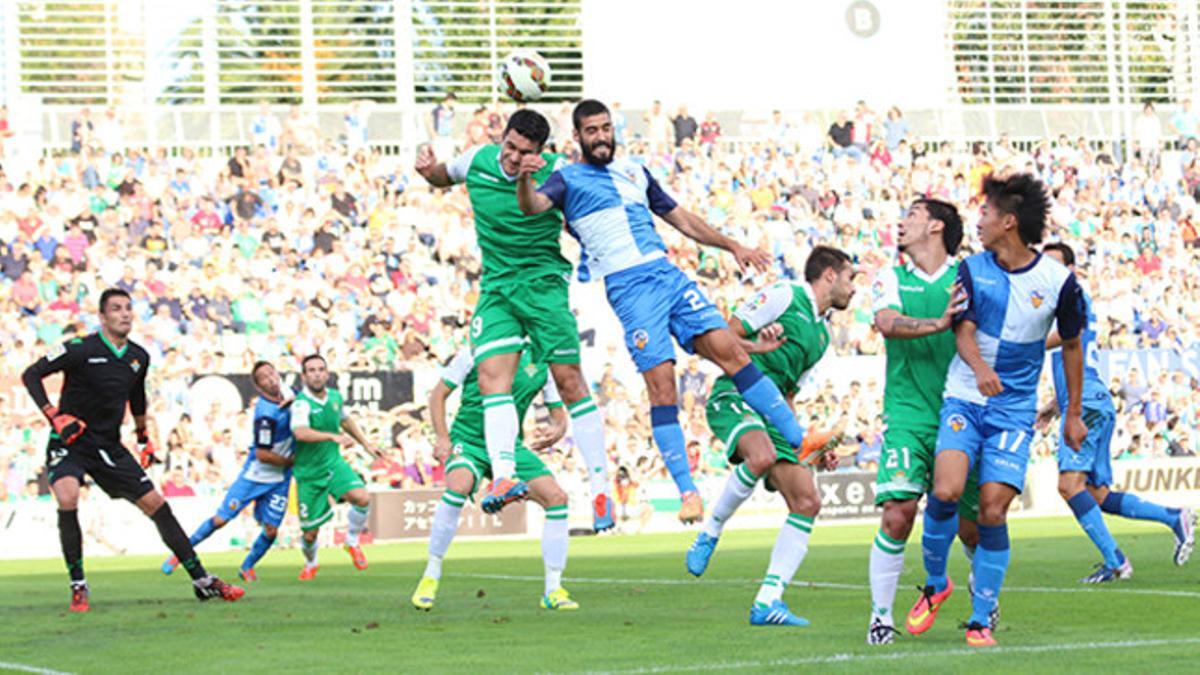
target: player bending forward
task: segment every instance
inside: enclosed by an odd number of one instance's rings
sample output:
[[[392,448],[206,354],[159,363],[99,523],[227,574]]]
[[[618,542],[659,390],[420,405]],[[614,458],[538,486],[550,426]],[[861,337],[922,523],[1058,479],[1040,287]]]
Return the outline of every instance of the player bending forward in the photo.
[[[781,597],[806,555],[810,533],[820,508],[820,496],[814,480],[813,464],[836,468],[837,454],[821,454],[825,444],[813,439],[800,455],[781,433],[748,406],[729,375],[716,379],[705,410],[712,435],[723,440],[731,463],[735,466],[722,494],[686,556],[687,571],[698,577],[704,573],[726,522],[752,494],[758,481],[765,478],[769,489],[780,492],[790,511],[772,552],[767,573],[752,606],[749,623],[755,626],[774,625],[805,626],[810,622],[792,613]],[[738,334],[762,340],[774,350],[752,354],[751,359],[791,402],[806,375],[825,353],[829,343],[828,319],[833,310],[846,310],[854,292],[854,268],[845,252],[825,246],[816,246],[805,263],[805,284],[780,282],[765,289],[729,319],[730,329]]]
[[[294,437],[294,475],[297,481],[301,529],[303,533],[301,546],[306,562],[299,576],[302,581],[312,580],[318,572],[318,538],[320,526],[333,518],[333,499],[350,503],[345,548],[357,569],[366,570],[368,563],[359,543],[359,536],[366,526],[370,499],[364,483],[341,455],[340,447],[358,444],[374,456],[380,455],[345,411],[343,398],[339,391],[327,387],[329,373],[324,357],[311,354],[302,361],[302,378],[304,386],[291,406],[291,430]]]
[[[293,440],[290,423],[291,392],[282,387],[280,376],[274,366],[263,360],[252,366],[251,377],[259,397],[255,407],[253,422],[253,439],[248,456],[240,474],[228,491],[215,515],[203,522],[190,537],[191,545],[196,546],[232,520],[251,503],[255,504],[254,517],[263,528],[239,569],[238,576],[245,581],[258,581],[254,567],[276,541],[278,529],[286,513],[291,479]],[[170,575],[180,562],[172,555],[162,565],[162,572]]]
[[[89,590],[83,571],[82,535],[77,514],[80,486],[87,474],[110,496],[131,501],[153,521],[161,537],[191,576],[196,597],[203,601],[214,597],[233,602],[244,595],[244,590],[207,573],[168,504],[153,485],[140,464],[120,442],[120,429],[127,405],[135,420],[136,436],[146,463],[154,456],[147,430],[145,381],[149,362],[148,352],[128,338],[134,317],[129,294],[122,289],[108,289],[101,294],[99,306],[100,331],[82,338],[76,338],[54,348],[24,371],[23,382],[34,402],[47,417],[53,429],[47,447],[48,479],[59,508],[58,518],[61,546],[71,582],[71,612],[89,611]],[[58,407],[50,402],[41,380],[57,371],[65,374]]]
[[[443,371],[441,379],[430,394],[429,407],[436,436],[435,455],[446,467],[446,489],[435,511],[426,569],[411,600],[416,609],[428,610],[433,607],[441,577],[443,560],[457,529],[462,507],[478,486],[492,474],[492,465],[484,444],[485,404],[478,383],[478,370],[469,348],[463,348]],[[515,476],[528,485],[530,497],[546,510],[542,540],[545,580],[541,607],[552,610],[575,610],[579,606],[560,585],[568,550],[567,495],[534,451],[549,448],[565,434],[567,417],[553,380],[549,378],[547,364],[535,364],[525,349],[521,354],[511,391],[520,421],[539,391],[550,414],[551,426],[540,428],[529,449],[524,446],[520,431],[515,446]],[[461,389],[461,403],[450,431],[446,426],[446,400],[454,389]]]

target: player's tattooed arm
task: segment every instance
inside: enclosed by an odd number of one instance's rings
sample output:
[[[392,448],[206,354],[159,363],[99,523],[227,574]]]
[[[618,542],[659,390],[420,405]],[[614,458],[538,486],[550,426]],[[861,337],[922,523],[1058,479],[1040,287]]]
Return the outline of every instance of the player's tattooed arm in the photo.
[[[935,318],[916,318],[907,316],[894,309],[888,308],[877,311],[874,320],[875,327],[885,338],[913,339],[948,330],[953,326],[953,317],[964,309],[967,300],[966,293],[957,282],[951,287],[951,297],[942,315]]]

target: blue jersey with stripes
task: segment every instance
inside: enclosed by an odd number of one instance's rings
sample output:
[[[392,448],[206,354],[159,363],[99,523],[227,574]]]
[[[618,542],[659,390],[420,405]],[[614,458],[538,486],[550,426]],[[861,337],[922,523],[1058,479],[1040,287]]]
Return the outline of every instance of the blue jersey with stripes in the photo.
[[[1030,426],[1036,416],[1038,385],[1045,355],[1045,341],[1055,322],[1063,339],[1072,339],[1080,334],[1084,323],[1081,290],[1071,272],[1052,258],[1040,255],[1024,268],[1008,271],[998,264],[993,253],[986,251],[969,257],[959,266],[958,281],[968,295],[967,307],[955,317],[955,324],[970,320],[977,325],[976,339],[982,359],[996,372],[1003,388],[1001,394],[988,398],[979,392],[974,372],[958,353],[952,360],[947,377],[945,396],[985,406],[993,424],[1001,428]]]
[[[644,167],[626,158],[618,158],[603,167],[583,162],[569,165],[553,173],[539,189],[564,214],[569,232],[580,242],[582,251],[578,273],[581,280],[600,278],[665,257],[666,246],[655,230],[652,214],[662,216],[674,209],[676,204]]]
[[[290,420],[291,405],[281,405],[260,396],[254,409],[253,439],[247,459],[242,469],[241,478],[260,483],[274,483],[291,479],[291,469],[259,461],[256,457],[256,449],[267,450],[283,457],[291,457],[293,453],[293,438]]]
[[[1097,320],[1092,308],[1091,297],[1081,289],[1081,300],[1085,317],[1085,323],[1080,335],[1084,358],[1084,383],[1082,396],[1083,406],[1088,409],[1097,409],[1104,410],[1112,407],[1111,396],[1099,372],[1099,357],[1097,349]],[[1061,349],[1055,349],[1052,353],[1052,364],[1054,388],[1057,402],[1060,412],[1065,412],[1069,398]]]

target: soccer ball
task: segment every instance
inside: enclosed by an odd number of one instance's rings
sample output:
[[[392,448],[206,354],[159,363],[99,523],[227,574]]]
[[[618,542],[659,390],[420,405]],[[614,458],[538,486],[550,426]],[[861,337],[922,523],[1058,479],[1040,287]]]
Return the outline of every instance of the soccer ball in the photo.
[[[518,49],[507,55],[499,64],[499,79],[501,89],[511,98],[519,102],[535,101],[545,95],[551,80],[551,71],[544,57],[535,51],[526,49]]]

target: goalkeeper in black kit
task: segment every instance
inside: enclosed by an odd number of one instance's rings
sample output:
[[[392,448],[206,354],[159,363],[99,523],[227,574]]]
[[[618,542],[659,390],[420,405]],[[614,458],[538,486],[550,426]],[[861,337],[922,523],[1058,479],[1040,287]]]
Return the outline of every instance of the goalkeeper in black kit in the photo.
[[[153,461],[153,447],[147,434],[145,381],[150,357],[144,349],[128,339],[133,317],[130,295],[119,288],[103,291],[99,305],[100,331],[85,337],[75,338],[51,349],[48,354],[25,370],[22,380],[33,400],[50,421],[52,429],[47,449],[47,469],[50,486],[57,502],[60,539],[71,582],[72,595],[70,611],[85,612],[89,610],[89,596],[82,563],[82,535],[76,511],[82,481],[87,474],[110,496],[134,502],[155,524],[162,539],[191,575],[195,594],[201,601],[216,598],[232,602],[244,596],[244,590],[207,573],[161,493],[156,490],[143,469]],[[138,460],[120,443],[120,431],[127,403],[134,418],[140,451]],[[51,404],[41,380],[57,371],[65,374],[58,406]]]

